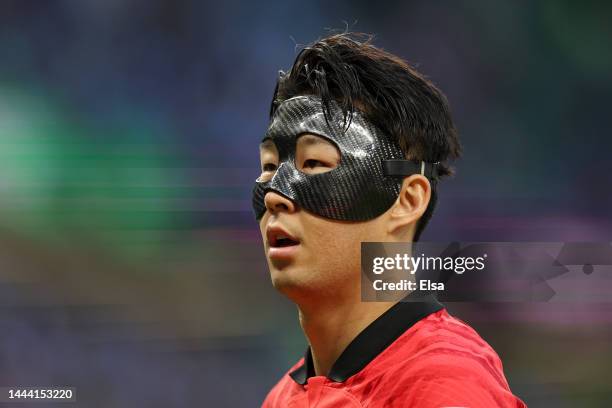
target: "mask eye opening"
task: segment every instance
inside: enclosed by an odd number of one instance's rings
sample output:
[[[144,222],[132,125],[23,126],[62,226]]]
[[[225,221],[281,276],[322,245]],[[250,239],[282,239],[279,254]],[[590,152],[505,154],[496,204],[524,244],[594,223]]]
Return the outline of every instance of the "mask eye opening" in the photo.
[[[260,152],[260,168],[261,173],[255,181],[260,183],[271,180],[280,165],[279,149],[271,138],[264,138],[259,146]]]
[[[338,168],[341,162],[341,152],[336,142],[328,137],[314,133],[309,132],[297,135],[294,159],[294,165],[297,170],[306,175],[313,175],[327,173]]]

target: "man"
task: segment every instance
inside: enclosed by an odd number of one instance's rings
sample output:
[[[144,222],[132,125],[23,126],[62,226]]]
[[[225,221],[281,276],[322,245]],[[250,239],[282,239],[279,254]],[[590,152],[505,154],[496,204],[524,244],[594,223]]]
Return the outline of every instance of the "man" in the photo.
[[[289,73],[280,75],[271,105],[271,123],[260,146],[261,172],[253,193],[253,204],[260,226],[273,286],[298,305],[300,323],[309,343],[306,356],[291,368],[265,398],[263,407],[430,407],[453,406],[486,407],[525,407],[510,391],[497,354],[468,325],[450,316],[432,296],[422,296],[418,302],[362,302],[360,286],[360,243],[365,241],[386,242],[416,242],[434,211],[438,178],[451,173],[448,162],[460,155],[460,146],[445,97],[438,89],[402,60],[372,45],[369,38],[340,33],[320,40],[300,53]]]

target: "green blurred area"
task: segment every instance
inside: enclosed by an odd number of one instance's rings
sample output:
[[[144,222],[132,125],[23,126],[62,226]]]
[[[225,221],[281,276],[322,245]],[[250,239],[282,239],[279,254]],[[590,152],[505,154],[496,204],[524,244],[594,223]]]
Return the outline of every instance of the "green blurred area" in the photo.
[[[102,126],[94,126],[79,118],[49,97],[24,92],[23,88],[1,85],[0,93],[0,226],[36,240],[57,241],[97,245],[121,258],[134,259],[153,254],[160,250],[165,233],[181,222],[181,211],[175,211],[177,199],[190,198],[192,189],[179,186],[186,178],[181,159],[169,143],[162,142],[168,135],[161,134],[159,126],[138,119],[113,123],[112,118]]]

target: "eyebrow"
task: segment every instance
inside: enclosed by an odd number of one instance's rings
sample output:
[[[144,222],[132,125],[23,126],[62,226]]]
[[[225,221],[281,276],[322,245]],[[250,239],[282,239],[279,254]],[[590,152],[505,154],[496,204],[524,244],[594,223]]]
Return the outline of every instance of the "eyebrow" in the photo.
[[[260,148],[269,148],[274,146],[275,145],[271,138],[264,138],[260,143]]]
[[[315,135],[310,134],[306,134],[301,136],[298,138],[298,144],[301,139],[302,141],[308,145],[324,144],[326,145],[331,144],[333,147],[333,143],[332,143],[327,139],[323,137]]]
[[[298,143],[306,144],[307,146],[320,145],[330,146],[336,148],[336,144],[324,137],[317,135],[307,133],[302,135],[298,136],[297,144]],[[260,149],[268,149],[276,147],[276,146],[272,138],[266,136],[260,143]]]

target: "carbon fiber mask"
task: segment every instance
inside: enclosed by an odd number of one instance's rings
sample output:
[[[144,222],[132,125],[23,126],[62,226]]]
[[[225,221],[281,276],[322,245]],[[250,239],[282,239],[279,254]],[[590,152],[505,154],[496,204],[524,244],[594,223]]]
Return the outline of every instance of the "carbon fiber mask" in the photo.
[[[347,120],[347,129],[342,111],[334,101],[330,102],[329,123],[325,120],[321,99],[315,96],[299,96],[284,101],[276,110],[263,140],[269,139],[273,141],[279,153],[279,164],[273,177],[267,181],[256,180],[252,202],[256,218],[260,219],[266,211],[264,197],[267,192],[273,191],[284,196],[308,211],[326,218],[345,221],[363,221],[373,219],[388,210],[398,197],[403,177],[417,173],[423,174],[431,179],[436,177],[436,164],[406,160],[398,144],[365,118],[361,113],[356,111]],[[340,161],[337,167],[324,173],[306,174],[297,169],[294,161],[297,137],[304,134],[311,134],[323,137],[335,145],[340,153]]]

